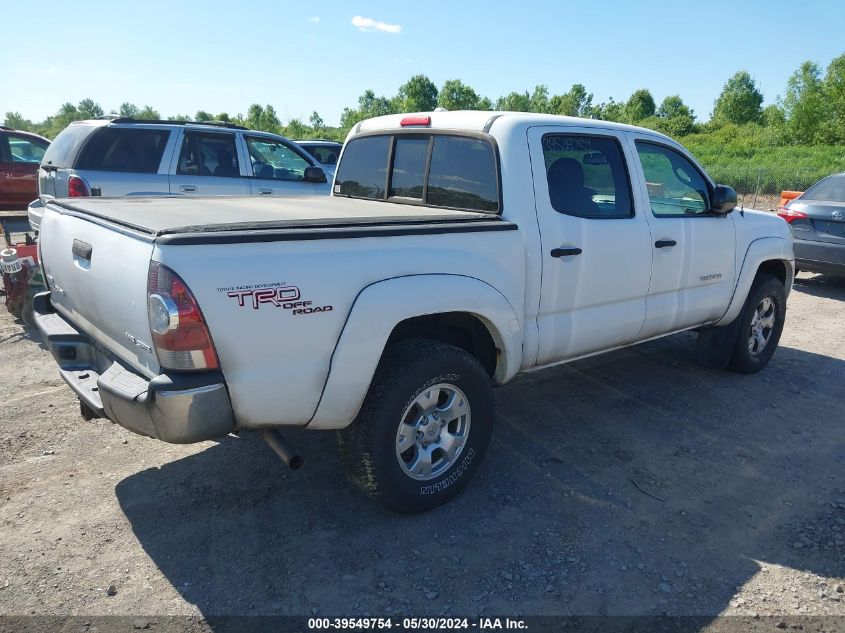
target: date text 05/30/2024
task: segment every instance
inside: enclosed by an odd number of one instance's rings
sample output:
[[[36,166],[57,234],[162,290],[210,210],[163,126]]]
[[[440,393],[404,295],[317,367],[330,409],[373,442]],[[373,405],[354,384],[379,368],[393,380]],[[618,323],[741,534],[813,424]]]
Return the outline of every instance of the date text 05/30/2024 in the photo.
[[[423,617],[417,618],[308,618],[308,626],[309,630],[329,630],[333,629],[374,630],[459,630],[463,629],[490,630],[523,630],[527,628],[525,621],[521,619],[490,617],[474,619],[464,618]]]

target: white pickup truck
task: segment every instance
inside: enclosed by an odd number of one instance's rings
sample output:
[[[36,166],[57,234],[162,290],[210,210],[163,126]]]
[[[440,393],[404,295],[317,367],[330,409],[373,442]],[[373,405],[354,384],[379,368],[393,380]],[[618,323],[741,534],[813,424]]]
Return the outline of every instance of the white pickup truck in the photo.
[[[401,512],[425,511],[455,496],[478,468],[490,440],[494,418],[492,388],[526,372],[687,330],[699,331],[696,359],[708,366],[753,373],[765,366],[778,344],[795,267],[787,222],[763,212],[735,210],[736,193],[715,183],[680,144],[650,130],[604,122],[546,115],[479,112],[439,112],[382,117],[362,122],[350,132],[338,166],[331,197],[272,199],[238,198],[72,199],[47,203],[39,244],[49,291],[35,297],[35,320],[65,379],[80,399],[85,416],[104,416],[133,431],[169,442],[197,442],[235,432],[257,430],[292,467],[300,463],[279,428],[337,429],[341,458],[354,482],[388,507]]]

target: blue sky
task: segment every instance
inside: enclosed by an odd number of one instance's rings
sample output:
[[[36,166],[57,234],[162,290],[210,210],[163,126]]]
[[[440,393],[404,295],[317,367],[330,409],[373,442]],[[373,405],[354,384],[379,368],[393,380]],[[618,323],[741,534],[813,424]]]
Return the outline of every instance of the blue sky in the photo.
[[[529,90],[543,82],[553,94],[566,91],[574,83],[583,83],[598,102],[608,98],[625,99],[637,88],[649,87],[657,101],[676,92],[705,120],[726,79],[740,68],[751,72],[770,104],[784,92],[788,77],[803,60],[812,59],[825,68],[832,58],[845,52],[845,3],[836,0],[700,2],[617,1],[543,2],[434,2],[327,1],[197,2],[146,0],[131,11],[114,2],[50,3],[0,0],[0,16],[20,34],[0,37],[0,112],[17,111],[36,121],[56,111],[62,102],[91,97],[109,111],[124,101],[154,106],[164,115],[195,113],[198,109],[243,114],[251,103],[272,104],[283,120],[319,112],[327,124],[337,124],[343,107],[354,105],[365,88],[389,96],[412,74],[425,73],[439,86],[445,79],[460,78],[491,100],[513,90]]]

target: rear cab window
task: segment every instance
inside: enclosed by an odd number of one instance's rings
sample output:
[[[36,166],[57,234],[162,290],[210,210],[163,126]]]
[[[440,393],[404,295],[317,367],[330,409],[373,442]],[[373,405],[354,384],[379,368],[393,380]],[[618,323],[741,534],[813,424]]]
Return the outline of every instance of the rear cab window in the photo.
[[[499,213],[501,209],[497,152],[491,140],[479,136],[417,131],[410,133],[376,134],[354,138],[348,142],[335,180],[334,195],[358,198],[363,198],[464,210]]]
[[[76,169],[83,170],[139,173],[152,174],[158,172],[164,150],[171,132],[166,129],[157,129],[115,126],[99,128],[84,145],[76,162]]]

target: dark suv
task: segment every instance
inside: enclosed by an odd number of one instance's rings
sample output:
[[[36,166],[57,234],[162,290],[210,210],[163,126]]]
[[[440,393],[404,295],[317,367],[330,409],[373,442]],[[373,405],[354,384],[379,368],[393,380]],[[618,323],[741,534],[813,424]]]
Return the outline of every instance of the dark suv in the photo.
[[[328,195],[330,184],[315,158],[284,137],[225,123],[184,123],[169,121],[146,121],[123,118],[76,121],[60,133],[44,155],[39,172],[39,200],[29,206],[29,219],[33,229],[38,230],[44,202],[55,197],[154,195],[248,195],[263,196]]]
[[[37,185],[38,166],[46,150],[50,144],[49,140],[38,135],[13,129],[5,126],[0,126],[0,209],[23,209],[38,196]]]

